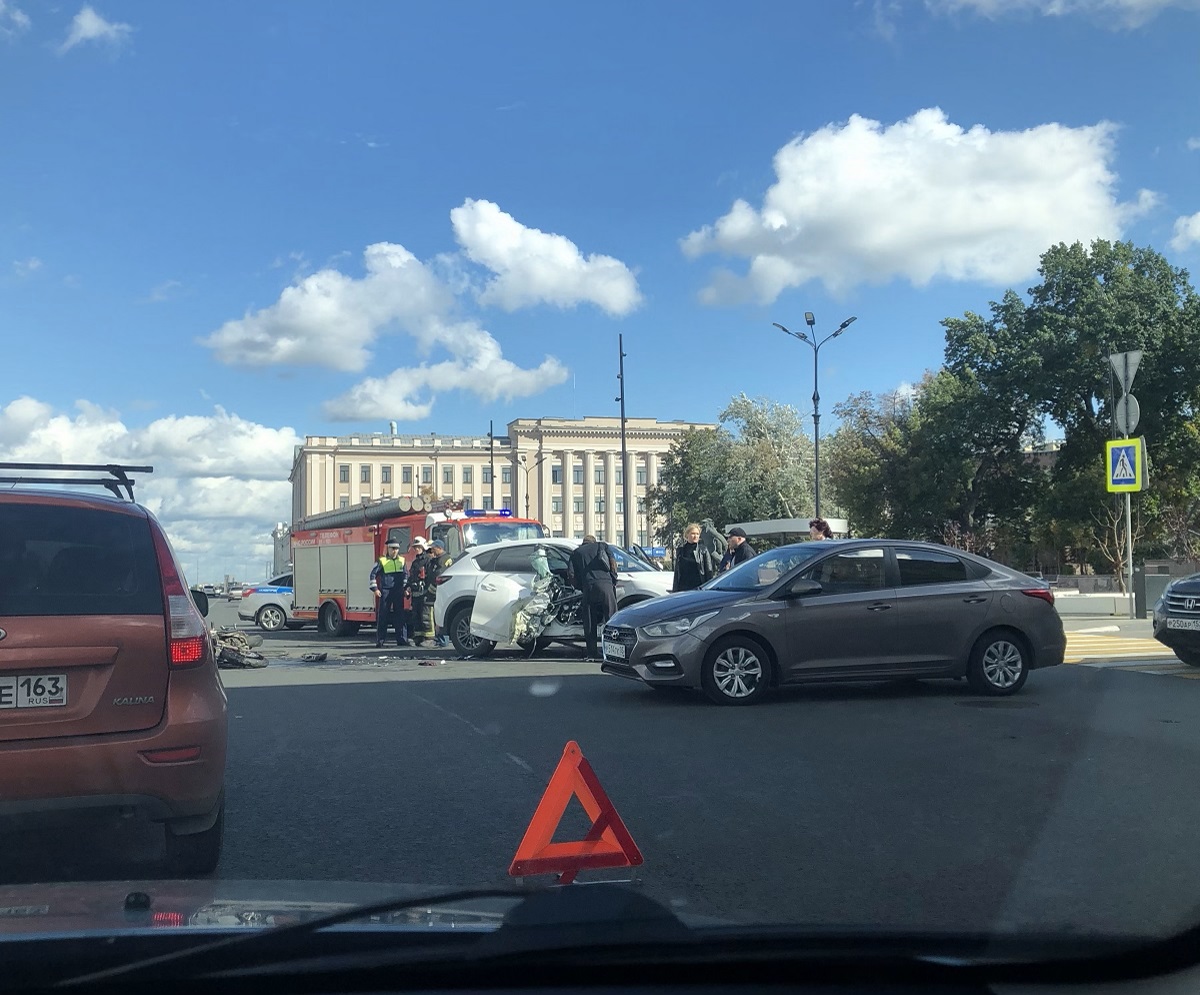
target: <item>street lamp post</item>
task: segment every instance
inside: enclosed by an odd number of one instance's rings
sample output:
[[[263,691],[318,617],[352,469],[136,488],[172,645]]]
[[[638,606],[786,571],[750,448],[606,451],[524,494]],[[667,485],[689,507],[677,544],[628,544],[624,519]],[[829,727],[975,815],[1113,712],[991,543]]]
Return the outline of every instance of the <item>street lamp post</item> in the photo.
[[[812,397],[813,404],[814,440],[814,506],[815,516],[819,518],[821,514],[820,493],[819,422],[819,350],[822,345],[840,335],[857,319],[855,315],[844,320],[839,327],[823,340],[818,341],[815,331],[815,315],[811,312],[805,312],[804,317],[809,329],[809,333],[793,331],[778,323],[772,324],[787,334],[804,342],[814,349],[814,391]]]
[[[518,457],[520,467],[523,471],[525,476],[525,518],[530,518],[530,504],[529,483],[530,473],[541,465],[545,459],[545,455],[540,456],[534,463],[527,465],[527,454],[521,453]],[[541,508],[539,508],[539,517],[541,517]]]
[[[619,369],[618,378],[620,386],[620,394],[614,399],[620,403],[621,472],[622,486],[622,525],[623,545],[627,548],[633,545],[629,530],[630,512],[630,486],[627,453],[625,396],[624,366],[623,361],[626,356],[623,350],[623,335],[619,335]]]

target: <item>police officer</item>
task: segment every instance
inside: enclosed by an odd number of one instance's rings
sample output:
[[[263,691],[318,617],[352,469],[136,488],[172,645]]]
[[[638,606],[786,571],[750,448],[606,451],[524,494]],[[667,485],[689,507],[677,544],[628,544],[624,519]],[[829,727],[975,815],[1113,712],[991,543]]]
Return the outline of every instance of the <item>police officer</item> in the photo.
[[[452,558],[446,554],[442,541],[435,539],[430,543],[430,551],[425,571],[425,612],[427,621],[426,632],[434,638],[434,644],[439,647],[449,646],[449,641],[444,632],[437,632],[434,620],[434,606],[436,599],[436,580],[439,574],[451,565]]]
[[[618,578],[615,561],[606,543],[597,541],[593,535],[584,536],[584,542],[572,552],[569,560],[568,579],[583,595],[581,611],[586,647],[585,660],[593,661],[598,659],[597,636],[597,627],[604,624],[616,610],[616,586]]]
[[[388,540],[385,554],[373,565],[370,575],[370,587],[376,599],[376,648],[383,646],[389,623],[394,626],[398,646],[408,646],[403,615],[403,601],[406,582],[405,563],[398,540]]]
[[[413,557],[409,565],[408,578],[408,591],[410,598],[409,625],[409,634],[415,646],[421,646],[426,636],[425,604],[426,576],[429,559],[425,538],[418,536],[412,540]]]

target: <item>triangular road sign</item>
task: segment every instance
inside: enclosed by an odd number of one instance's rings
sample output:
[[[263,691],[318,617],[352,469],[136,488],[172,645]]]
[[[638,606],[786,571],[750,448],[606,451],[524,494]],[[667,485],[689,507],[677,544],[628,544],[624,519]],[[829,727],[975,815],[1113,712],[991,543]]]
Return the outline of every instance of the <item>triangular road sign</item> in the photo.
[[[1119,449],[1117,461],[1113,470],[1113,481],[1118,483],[1133,482],[1137,478],[1130,460],[1129,451],[1126,449]]]
[[[509,868],[510,877],[557,872],[560,884],[571,884],[579,870],[634,866],[643,864],[642,855],[576,742],[570,740],[566,747]],[[562,843],[551,842],[573,794],[579,799],[592,825],[582,840]]]
[[[1143,350],[1131,350],[1124,353],[1110,354],[1109,358],[1123,393],[1128,393],[1138,369],[1143,356]]]

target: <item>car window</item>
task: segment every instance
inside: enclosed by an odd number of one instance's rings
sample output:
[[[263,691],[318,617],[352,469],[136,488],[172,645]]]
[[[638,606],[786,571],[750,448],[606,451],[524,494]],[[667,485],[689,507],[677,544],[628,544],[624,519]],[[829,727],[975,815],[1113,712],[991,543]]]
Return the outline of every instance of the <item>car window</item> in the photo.
[[[654,568],[635,557],[619,547],[612,545],[608,546],[617,564],[618,572],[656,572]]]
[[[518,545],[500,550],[491,569],[500,572],[533,573],[532,558],[535,549],[534,545]]]
[[[969,575],[966,566],[962,560],[950,554],[932,550],[918,549],[897,549],[896,554],[901,586],[909,586],[950,583],[967,581]]]
[[[269,581],[267,586],[280,587],[293,587],[293,574],[287,574],[275,578]]]
[[[807,543],[783,547],[760,554],[729,570],[711,582],[705,585],[706,589],[745,591],[755,591],[764,589],[817,554],[819,543]]]
[[[828,557],[813,566],[805,576],[821,584],[825,593],[837,594],[854,593],[880,589],[885,586],[884,551],[881,547],[871,547],[843,551]]]
[[[162,588],[149,523],[144,517],[65,506],[8,504],[0,506],[0,616],[42,616],[102,614],[159,614],[163,611]]]
[[[484,545],[500,541],[545,538],[547,534],[543,526],[536,523],[505,522],[464,523],[463,534],[467,546]]]
[[[569,553],[560,547],[552,545],[546,545],[547,557],[550,568],[553,572],[565,575],[569,566]]]

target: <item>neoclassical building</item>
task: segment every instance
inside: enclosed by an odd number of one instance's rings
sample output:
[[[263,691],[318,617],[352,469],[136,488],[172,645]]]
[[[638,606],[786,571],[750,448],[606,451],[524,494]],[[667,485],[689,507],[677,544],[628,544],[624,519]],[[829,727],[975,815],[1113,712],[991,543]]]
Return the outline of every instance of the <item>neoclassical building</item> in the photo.
[[[520,418],[508,423],[506,436],[471,436],[417,435],[395,431],[337,436],[309,436],[295,451],[291,475],[293,524],[312,514],[388,497],[419,496],[463,501],[470,508],[511,508],[514,514],[539,519],[556,535],[579,537],[589,533],[619,545],[627,545],[623,531],[623,479],[629,475],[633,542],[649,544],[654,530],[646,515],[644,496],[658,481],[659,462],[677,438],[693,429],[712,429],[716,425],[638,418],[626,418],[627,464],[622,468],[619,417],[586,417],[581,419]]]

